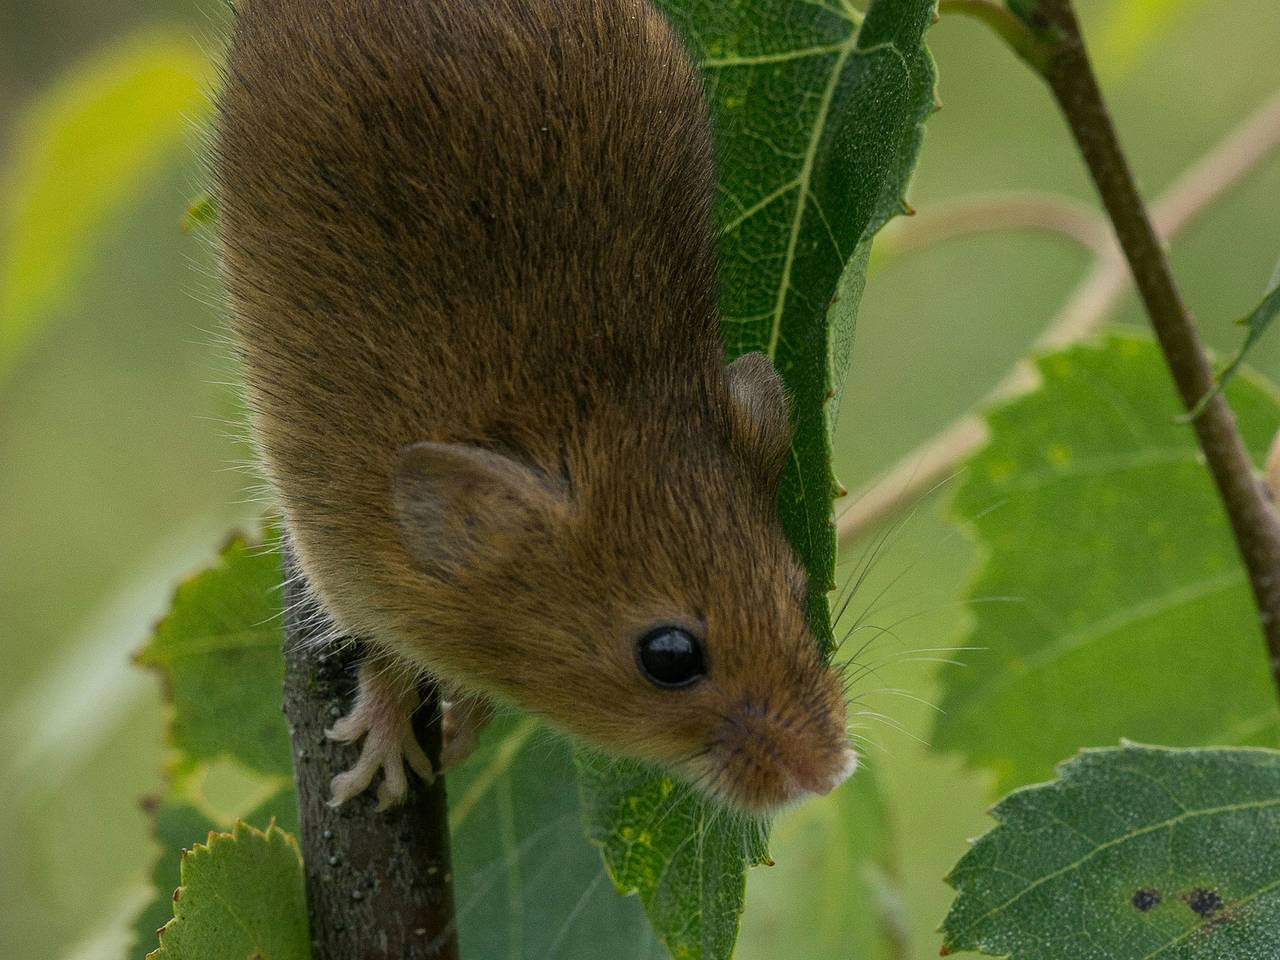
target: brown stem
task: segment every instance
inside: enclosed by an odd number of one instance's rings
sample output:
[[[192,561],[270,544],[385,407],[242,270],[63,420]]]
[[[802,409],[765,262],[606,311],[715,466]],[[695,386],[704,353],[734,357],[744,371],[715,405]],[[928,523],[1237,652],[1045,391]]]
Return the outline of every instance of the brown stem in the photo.
[[[1087,56],[1083,38],[1070,0],[1040,0],[1037,10],[1044,21],[1043,35],[1051,39],[1052,49],[1044,75],[1064,115],[1099,192],[1185,408],[1189,411],[1214,387],[1213,371],[1190,312],[1181,296],[1163,248],[1134,181]],[[1280,693],[1280,520],[1237,429],[1234,415],[1224,398],[1218,394],[1192,424],[1225,508],[1252,586],[1270,656],[1272,676]]]
[[[350,707],[360,654],[357,643],[337,642],[319,646],[316,639],[324,635],[328,624],[310,597],[285,540],[285,662],[284,705],[293,744],[313,960],[457,960],[458,956],[444,777],[428,786],[411,777],[410,793],[404,805],[378,813],[372,789],[335,809],[328,805],[331,777],[354,764],[358,748],[328,740],[324,731]],[[415,716],[414,729],[429,758],[438,769],[441,738],[438,697],[434,688],[422,689],[423,704]]]

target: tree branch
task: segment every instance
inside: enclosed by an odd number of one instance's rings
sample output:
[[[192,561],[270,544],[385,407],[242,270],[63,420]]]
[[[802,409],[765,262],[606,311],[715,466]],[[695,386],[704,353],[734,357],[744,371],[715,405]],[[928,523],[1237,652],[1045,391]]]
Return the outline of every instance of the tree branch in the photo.
[[[1139,195],[1087,57],[1070,0],[1041,0],[1038,12],[1045,22],[1039,35],[1052,50],[1041,71],[1061,107],[1102,198],[1186,409],[1191,410],[1213,386],[1212,370],[1188,309],[1179,294],[1160,240]],[[1271,673],[1280,692],[1280,520],[1255,472],[1225,400],[1219,395],[1195,424],[1196,434],[1223,501],[1252,586],[1270,656]],[[964,417],[908,459],[924,468],[907,475],[901,462],[885,479],[897,483],[898,494],[926,490],[985,440],[985,427]],[[1241,144],[1242,136],[1228,139],[1229,153],[1215,152],[1224,182],[1233,183],[1276,143],[1276,126],[1268,124],[1262,135]],[[1181,195],[1156,212],[1168,218],[1168,233],[1176,221],[1189,219],[1216,192],[1207,176],[1185,180]],[[841,519],[841,542],[891,511],[879,482]],[[1111,306],[1121,283],[1112,257],[1101,260],[1082,289],[1091,302]],[[1045,340],[1072,339],[1094,325],[1100,311],[1068,308],[1050,328]],[[1019,388],[1025,371],[1016,369],[997,390],[1001,393]],[[1277,97],[1262,110],[1263,115],[1277,112]]]
[[[410,793],[404,805],[379,813],[373,791],[367,791],[336,810],[328,805],[331,777],[354,764],[359,749],[327,739],[324,731],[349,708],[356,681],[359,644],[342,642],[320,646],[317,639],[326,635],[328,621],[313,603],[285,537],[285,664],[284,707],[293,744],[313,960],[457,960],[458,956],[444,777],[428,786],[411,777]],[[433,687],[421,690],[423,702],[415,717],[414,729],[432,764],[438,769],[441,738],[438,695]]]
[[[841,548],[847,548],[878,524],[904,511],[955,473],[960,463],[981,448],[988,436],[984,419],[967,413],[902,458],[895,465],[853,495],[851,503],[840,515],[838,529]],[[1280,147],[1280,93],[1275,94],[1175,181],[1152,207],[1153,219],[1165,243],[1178,235]],[[1035,343],[1033,352],[1061,347],[1091,334],[1111,312],[1131,285],[1129,270],[1113,238],[1109,238],[1090,270]],[[1035,376],[1031,364],[1020,360],[978,406],[983,407],[1035,384]],[[937,236],[940,240],[961,234],[957,229],[954,234],[943,231]]]
[[[1109,216],[1185,408],[1190,412],[1215,387],[1213,370],[1190,313],[1178,289],[1167,256],[1139,194],[1087,56],[1083,38],[1070,0],[1041,0],[1038,8],[1057,37],[1045,76],[1085,160]],[[1239,433],[1233,413],[1223,395],[1217,393],[1192,424],[1222,500],[1250,580],[1271,659],[1271,671],[1280,694],[1280,520]]]

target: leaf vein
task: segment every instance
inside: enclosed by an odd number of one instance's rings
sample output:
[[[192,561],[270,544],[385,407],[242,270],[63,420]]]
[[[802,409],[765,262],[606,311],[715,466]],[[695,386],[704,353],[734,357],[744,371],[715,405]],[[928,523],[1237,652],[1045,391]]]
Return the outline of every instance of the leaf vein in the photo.
[[[735,218],[724,225],[721,230],[721,235],[727,234],[737,229],[746,221],[769,206],[776,201],[799,186],[799,179],[795,179],[779,187],[750,206],[743,209]]]
[[[1207,817],[1253,810],[1261,810],[1280,806],[1280,798],[1267,799],[1186,811],[1177,815],[1139,829],[1133,830],[1098,845],[1089,852],[1076,860],[1034,881],[1006,901],[973,920],[958,931],[957,935],[964,933],[993,916],[1002,912],[1040,886],[1079,868],[1104,851],[1157,831],[1172,828],[1185,821],[1201,817]],[[1279,881],[1271,886],[1280,886]]]
[[[976,691],[971,698],[971,703],[989,699],[999,691],[1037,670],[1042,669],[1072,652],[1110,636],[1135,624],[1237,587],[1244,581],[1244,573],[1238,569],[1230,573],[1193,582],[1176,591],[1131,606],[1115,614],[1060,634],[1057,640],[1026,660],[1020,669],[1004,671],[995,681]]]
[[[700,65],[703,69],[721,69],[783,63],[804,59],[808,59],[840,53],[845,44],[839,43],[765,54],[704,59]]]
[[[776,361],[777,348],[790,287],[790,280],[805,212],[817,154],[833,99],[846,63],[855,50],[859,33],[854,30],[841,46],[821,98],[798,179],[800,189],[788,238],[787,250],[773,313],[773,320],[766,354]]]

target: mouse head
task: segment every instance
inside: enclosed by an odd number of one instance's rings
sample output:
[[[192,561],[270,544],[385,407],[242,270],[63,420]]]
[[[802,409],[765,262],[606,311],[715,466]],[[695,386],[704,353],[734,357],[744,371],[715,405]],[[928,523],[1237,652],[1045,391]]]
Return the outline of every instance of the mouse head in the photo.
[[[449,668],[472,686],[546,716],[552,723],[607,750],[660,763],[744,811],[764,812],[837,786],[857,765],[846,734],[846,705],[839,678],[826,662],[807,619],[809,585],[777,519],[777,479],[789,451],[791,433],[785,391],[769,360],[757,353],[739,359],[711,384],[697,405],[654,406],[646,411],[650,428],[593,430],[581,449],[567,453],[555,475],[524,460],[470,446],[421,443],[403,452],[395,490],[403,539],[417,569],[445,589],[434,592],[434,606],[451,605],[450,636]]]

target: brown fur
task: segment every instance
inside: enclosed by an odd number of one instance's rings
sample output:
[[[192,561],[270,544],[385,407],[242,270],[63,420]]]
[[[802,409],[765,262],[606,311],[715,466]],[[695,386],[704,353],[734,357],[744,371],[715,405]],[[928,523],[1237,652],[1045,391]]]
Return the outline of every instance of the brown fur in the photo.
[[[718,333],[712,149],[700,80],[666,22],[643,0],[250,0],[238,16],[221,99],[217,165],[224,261],[260,447],[304,570],[334,620],[404,660],[450,681],[525,708],[609,750],[666,762],[746,808],[764,808],[828,783],[846,759],[843,698],[804,620],[805,577],[776,520],[776,479],[790,442],[785,397],[769,362],[756,355],[724,369]],[[635,640],[656,623],[681,623],[705,637],[709,679],[689,689],[659,690],[635,665]]]

